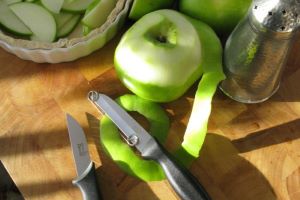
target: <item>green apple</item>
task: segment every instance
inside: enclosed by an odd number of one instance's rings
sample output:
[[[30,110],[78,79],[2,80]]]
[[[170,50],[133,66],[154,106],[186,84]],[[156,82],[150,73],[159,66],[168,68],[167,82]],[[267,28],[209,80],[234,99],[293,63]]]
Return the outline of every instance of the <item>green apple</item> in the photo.
[[[137,20],[146,14],[153,11],[160,9],[167,8],[171,8],[175,0],[134,0],[133,4],[129,13],[129,18],[135,20]]]
[[[139,96],[152,101],[161,102],[171,101],[181,96],[202,74],[201,61],[201,45],[197,31],[189,21],[181,14],[175,11],[169,10],[158,10],[145,15],[139,20],[125,33],[115,51],[115,67],[122,82],[132,91]]]
[[[93,1],[94,0],[64,0],[64,2],[62,6],[62,10],[69,12],[76,13],[84,13],[85,11],[88,7]]]
[[[198,19],[206,23],[212,27],[217,33],[222,34],[226,34],[230,33],[237,24],[241,18],[245,15],[252,1],[253,0],[193,0],[179,0],[179,11],[190,16]]]
[[[198,157],[207,132],[207,125],[211,110],[211,105],[212,99],[220,81],[225,78],[222,68],[222,46],[220,40],[211,27],[200,21],[184,15],[174,10],[159,10],[147,14],[137,21],[123,36],[116,49],[115,56],[115,67],[118,75],[122,82],[134,93],[140,97],[138,101],[124,100],[117,101],[123,106],[126,104],[131,108],[127,110],[142,111],[147,112],[147,117],[151,116],[154,121],[165,121],[163,115],[156,112],[154,106],[147,103],[140,103],[146,99],[158,102],[165,102],[174,100],[183,94],[195,81],[201,77],[196,92],[191,113],[183,139],[183,141],[179,148],[172,152],[173,156],[183,165],[188,166]],[[158,166],[152,163],[148,163],[135,156],[128,145],[122,145],[122,141],[118,139],[119,135],[116,126],[107,118],[101,121],[101,142],[109,154],[125,172],[146,181],[161,180],[165,178]],[[118,147],[122,147],[121,154]],[[131,161],[127,156],[131,155]],[[165,129],[161,128],[158,133]]]

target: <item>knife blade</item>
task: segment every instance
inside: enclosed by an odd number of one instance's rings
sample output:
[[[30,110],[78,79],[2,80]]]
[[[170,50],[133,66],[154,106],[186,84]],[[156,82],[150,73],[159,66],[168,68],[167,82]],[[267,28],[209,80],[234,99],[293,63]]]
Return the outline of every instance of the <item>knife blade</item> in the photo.
[[[84,200],[98,200],[102,199],[99,187],[96,176],[95,165],[91,160],[89,155],[87,141],[83,130],[79,124],[70,114],[66,114],[67,122],[67,126],[69,134],[70,141],[76,168],[77,178],[71,182],[78,187],[81,191]]]
[[[154,138],[140,125],[122,108],[113,100],[109,97],[103,94],[101,94],[95,91],[91,91],[88,95],[89,100],[103,113],[107,115],[116,125],[119,129],[124,135],[124,138],[130,146],[134,146],[141,154],[142,158],[153,160],[160,164],[169,182],[175,191],[182,199],[187,200],[209,200],[210,198],[208,194],[204,188],[190,172],[178,162],[176,160],[169,152],[165,150],[163,146]]]

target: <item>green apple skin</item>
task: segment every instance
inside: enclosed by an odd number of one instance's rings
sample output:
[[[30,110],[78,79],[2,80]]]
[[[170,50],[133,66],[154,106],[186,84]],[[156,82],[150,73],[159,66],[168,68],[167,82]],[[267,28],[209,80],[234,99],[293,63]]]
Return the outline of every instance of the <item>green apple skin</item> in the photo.
[[[157,102],[170,102],[182,96],[194,82],[200,78],[203,73],[203,62],[207,60],[203,56],[209,47],[201,46],[200,38],[198,29],[203,31],[208,29],[214,34],[210,27],[203,23],[195,23],[194,20],[174,10],[157,10],[146,15],[139,20],[125,33],[116,49],[114,59],[116,71],[120,79],[126,87],[139,96],[145,99]],[[163,43],[156,40],[162,35],[166,37],[170,42]],[[171,31],[165,28],[169,26],[175,27]],[[129,60],[136,60],[136,62],[128,63]],[[139,71],[139,73],[134,73],[133,69]],[[152,78],[147,75],[154,74]],[[172,45],[172,40],[177,42]],[[184,40],[181,43],[177,40]],[[198,28],[193,27],[198,25]],[[160,78],[155,77],[160,76]]]
[[[184,85],[178,86],[161,87],[153,84],[147,84],[140,81],[135,80],[131,77],[126,74],[126,72],[118,71],[118,75],[122,83],[130,90],[137,95],[145,99],[155,102],[170,102],[177,99],[184,94],[184,93],[195,81],[200,76],[197,74],[203,74],[200,72],[196,73],[189,79],[187,81]]]
[[[252,0],[179,0],[179,11],[194,18],[198,19],[206,23],[212,27],[219,35],[225,35],[231,32],[240,20],[244,17],[252,2]]]
[[[136,20],[140,19],[140,18],[146,14],[159,9],[170,8],[171,8],[175,0],[134,0],[131,9],[129,13],[129,19]]]

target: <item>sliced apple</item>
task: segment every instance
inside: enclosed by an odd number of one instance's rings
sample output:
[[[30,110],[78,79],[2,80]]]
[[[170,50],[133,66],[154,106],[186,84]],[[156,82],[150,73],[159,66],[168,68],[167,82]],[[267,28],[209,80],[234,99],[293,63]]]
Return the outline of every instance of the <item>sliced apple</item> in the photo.
[[[82,31],[84,36],[88,35],[93,29],[83,24],[82,27]]]
[[[60,27],[58,29],[57,33],[57,37],[64,37],[70,34],[75,28],[78,23],[79,23],[80,19],[80,15],[74,15],[73,17]]]
[[[60,28],[74,16],[76,14],[64,12],[60,12],[59,14],[53,14],[54,17],[56,22],[57,28],[58,29]]]
[[[52,12],[55,13],[59,13],[63,5],[64,1],[65,0],[41,0],[42,5],[47,9]]]
[[[99,27],[103,24],[104,24],[107,18],[112,11],[116,4],[117,0],[96,0],[96,5],[94,5],[94,3],[91,4],[92,8],[88,8],[85,15],[82,20],[82,23],[91,28],[95,28]]]
[[[0,1],[0,24],[7,30],[12,33],[19,35],[31,35],[32,33],[32,31],[18,18],[8,6],[6,2],[1,0]]]
[[[32,34],[32,39],[40,41],[49,42],[51,42],[55,40],[56,36],[56,23],[54,18],[52,14],[44,8],[43,7],[33,3],[23,2],[19,3],[13,4],[9,6],[14,13],[14,14],[18,16],[27,27],[32,31],[33,35]]]
[[[63,5],[62,8],[65,11],[79,13],[84,13],[85,11],[88,7],[93,1],[94,0],[65,0]]]
[[[253,0],[210,0],[212,1],[204,0],[178,0],[178,8],[180,12],[197,19],[201,20],[209,25],[220,35],[226,36],[232,31],[237,24],[245,15],[247,11]]]
[[[4,1],[8,4],[18,3],[22,1],[23,0],[6,0]]]

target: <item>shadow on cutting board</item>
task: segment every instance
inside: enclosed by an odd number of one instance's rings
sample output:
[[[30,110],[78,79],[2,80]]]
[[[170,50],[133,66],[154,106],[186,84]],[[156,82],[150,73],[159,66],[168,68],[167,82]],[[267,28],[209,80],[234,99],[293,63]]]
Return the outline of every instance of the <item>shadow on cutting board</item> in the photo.
[[[300,138],[300,119],[297,119],[292,121],[270,128],[256,132],[250,134],[243,138],[237,139],[232,141],[232,142],[235,146],[235,147],[239,149],[240,153],[243,153],[251,151],[278,144],[283,143],[290,142],[294,140],[296,140]]]
[[[118,168],[118,166],[104,153],[100,143],[99,132],[100,134],[99,127],[100,123],[98,119],[92,115],[86,112],[87,119],[89,124],[89,132],[92,136],[97,147],[97,150],[101,160],[101,166],[96,169],[97,174],[102,194],[104,200],[106,199],[111,200],[116,200],[127,199],[128,193],[129,190],[139,185],[138,191],[142,191],[142,193],[140,192],[135,195],[135,198],[129,198],[131,199],[135,199],[137,200],[142,198],[144,200],[160,200],[153,192],[149,186],[145,183],[134,178],[128,178],[128,176]],[[126,183],[124,186],[124,180]]]
[[[271,186],[267,180],[259,170],[249,162],[242,157],[238,155],[238,151],[234,146],[229,139],[216,134],[208,134],[200,156],[191,166],[190,170],[195,176],[204,186],[213,199],[222,200],[240,200],[243,196],[243,200],[264,199],[273,200],[277,199],[275,194]],[[99,141],[99,120],[90,114],[87,114],[89,125],[92,130],[91,132],[95,141],[101,160],[101,167],[96,170],[100,181],[100,185],[103,192],[104,199],[117,200],[121,199],[136,200],[140,199],[147,200],[163,200],[178,199],[172,190],[170,186],[166,187],[164,198],[157,196],[147,183],[128,176],[120,170],[112,160],[104,153]],[[177,132],[182,132],[185,128],[184,124],[178,125],[175,127],[171,127],[171,129],[177,128]],[[136,195],[130,195],[133,191]],[[159,184],[163,186],[169,184]],[[179,136],[177,139],[183,137]],[[162,192],[154,190],[157,192]]]
[[[0,162],[0,200],[24,200],[23,196],[22,195],[18,189],[9,175],[1,161]]]
[[[259,169],[258,169],[251,163],[241,156],[240,157],[239,152],[228,138],[212,133],[208,133],[206,137],[205,142],[201,150],[199,158],[192,165],[190,170],[203,184],[211,195],[213,199],[220,200],[241,200],[239,199],[248,200],[259,199],[276,200],[278,199],[272,187],[269,182]]]

